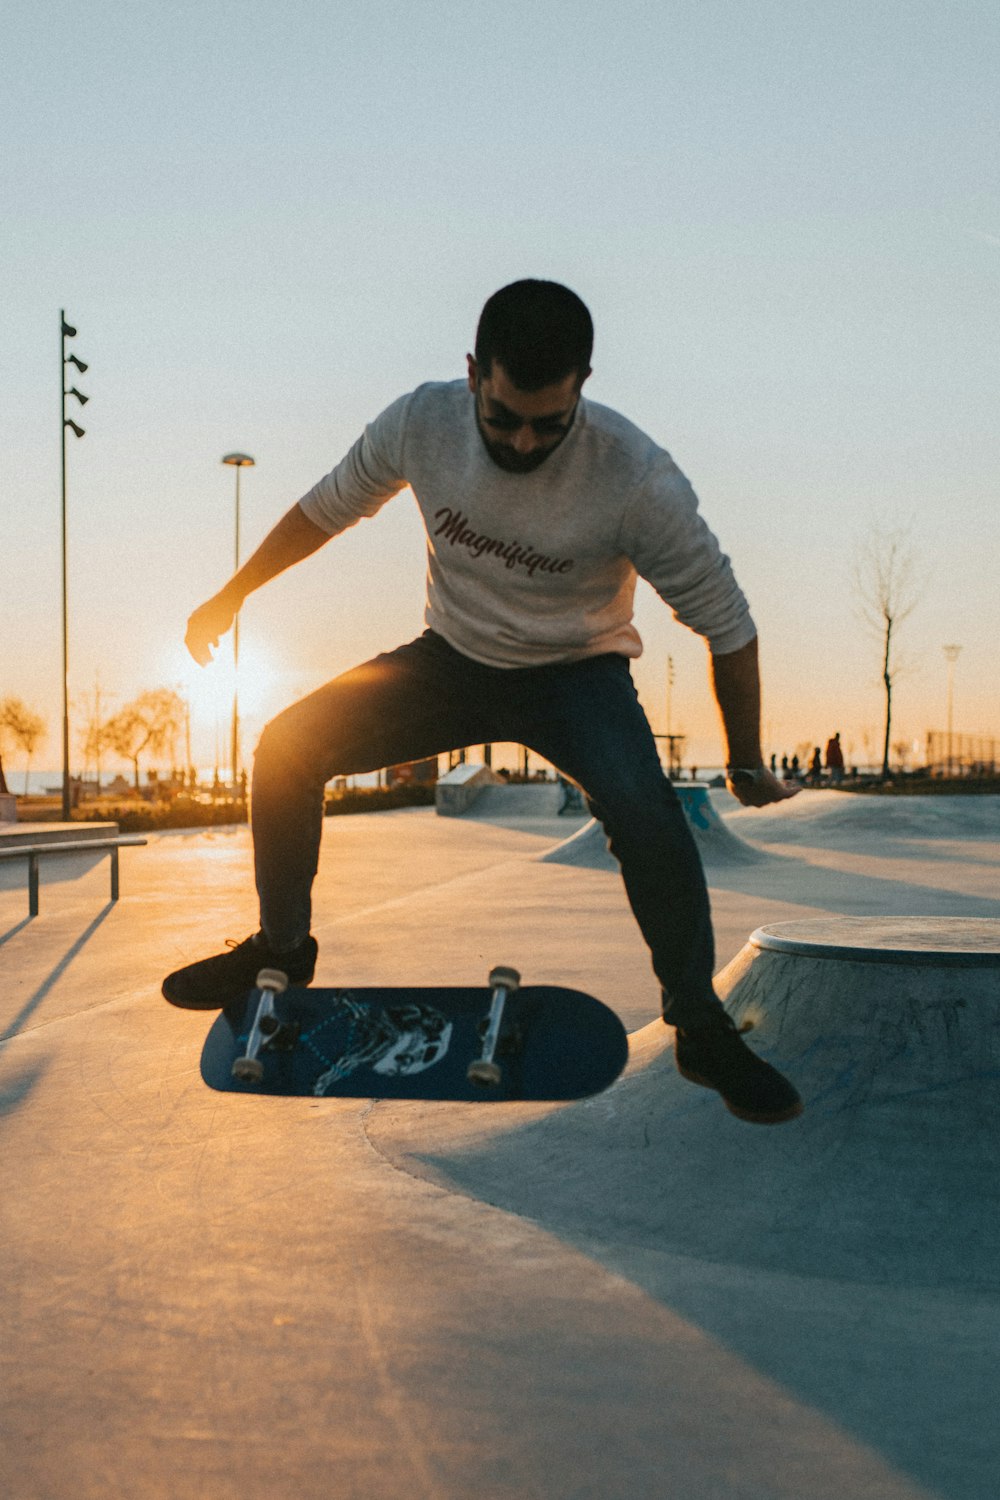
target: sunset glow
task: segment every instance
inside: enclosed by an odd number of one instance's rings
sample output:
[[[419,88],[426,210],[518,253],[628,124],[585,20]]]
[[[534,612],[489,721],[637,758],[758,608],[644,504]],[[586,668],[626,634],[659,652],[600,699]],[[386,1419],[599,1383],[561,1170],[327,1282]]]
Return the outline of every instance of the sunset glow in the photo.
[[[200,668],[180,646],[173,648],[162,657],[162,673],[164,680],[174,683],[190,710],[192,764],[219,764],[228,764],[235,687],[238,697],[241,752],[244,763],[249,761],[257,738],[264,723],[286,704],[287,690],[280,665],[264,643],[252,636],[241,635],[238,675],[234,670],[231,643],[223,643],[209,667]]]
[[[628,5],[620,17],[556,3],[532,11],[529,48],[491,33],[477,7],[356,7],[348,27],[321,8],[276,27],[273,8],[248,0],[235,32],[228,9],[209,3],[176,24],[169,10],[19,7],[6,25],[4,119],[5,286],[3,559],[1,695],[17,695],[48,723],[34,766],[59,763],[61,711],[59,431],[54,391],[56,319],[64,306],[82,363],[86,436],[69,444],[67,517],[71,696],[86,694],[98,675],[114,708],[150,687],[184,683],[198,760],[209,762],[232,711],[229,648],[203,674],[188,666],[181,649],[187,615],[227,581],[233,560],[234,480],[223,454],[253,453],[241,486],[243,558],[393,400],[424,381],[461,379],[483,301],[497,286],[524,274],[563,280],[588,301],[598,333],[587,397],[620,411],[668,450],[690,479],[749,599],[761,635],[767,752],[788,753],[839,730],[859,759],[880,739],[880,654],[859,620],[851,580],[855,549],[875,525],[907,528],[922,586],[900,636],[893,740],[911,747],[953,715],[956,733],[995,735],[1000,701],[995,349],[982,328],[1000,273],[1000,213],[992,129],[1000,14],[988,7],[886,7]],[[412,498],[406,494],[245,603],[239,692],[245,755],[267,716],[323,681],[422,630],[423,540]],[[641,586],[636,619],[647,649],[634,674],[654,729],[665,729],[667,660],[674,662],[671,730],[686,734],[685,764],[717,765],[722,751],[702,646]],[[384,78],[393,78],[392,109],[371,107]],[[499,109],[466,110],[470,84]],[[537,170],[555,147],[558,171]],[[952,671],[942,651],[962,646]]]

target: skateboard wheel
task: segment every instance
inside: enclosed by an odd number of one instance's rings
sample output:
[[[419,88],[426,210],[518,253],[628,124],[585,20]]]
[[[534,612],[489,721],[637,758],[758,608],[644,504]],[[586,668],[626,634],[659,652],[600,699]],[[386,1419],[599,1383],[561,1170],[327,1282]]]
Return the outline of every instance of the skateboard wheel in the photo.
[[[467,1072],[467,1078],[471,1082],[484,1087],[496,1087],[502,1082],[502,1071],[496,1063],[478,1060],[469,1065]]]
[[[287,975],[283,972],[275,969],[265,968],[258,972],[256,983],[257,988],[263,990],[269,990],[277,994],[283,993],[288,987],[289,983]]]
[[[236,1060],[232,1066],[232,1076],[239,1081],[258,1083],[262,1080],[264,1071],[262,1063],[257,1059],[243,1057]]]
[[[502,986],[511,992],[515,991],[519,988],[521,980],[520,973],[512,968],[504,966],[497,966],[490,972],[489,983],[492,988]]]

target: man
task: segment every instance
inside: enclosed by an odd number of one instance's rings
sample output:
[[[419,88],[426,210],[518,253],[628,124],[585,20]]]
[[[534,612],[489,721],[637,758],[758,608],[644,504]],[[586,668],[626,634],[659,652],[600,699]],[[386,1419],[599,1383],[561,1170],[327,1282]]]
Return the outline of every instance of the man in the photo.
[[[832,784],[837,785],[841,784],[844,778],[845,761],[840,740],[840,733],[836,732],[828,741],[825,750],[825,760]]]
[[[190,617],[185,643],[203,665],[247,595],[410,486],[428,531],[427,630],[418,639],[338,678],[283,713],[265,728],[255,756],[251,807],[261,931],[230,951],[188,966],[167,977],[163,993],[172,1003],[191,1008],[215,1008],[251,987],[260,967],[278,966],[297,984],[311,981],[318,952],[311,925],[311,889],[318,862],[326,782],[478,743],[515,742],[526,745],[583,788],[608,837],[662,989],[664,1020],[677,1028],[674,1056],[683,1076],[717,1090],[740,1118],[774,1124],[802,1112],[793,1085],[746,1047],[711,987],[714,953],[707,889],[697,849],[635,693],[628,665],[643,649],[631,616],[637,574],[649,579],[679,620],[706,638],[728,747],[729,785],[742,804],[762,806],[790,795],[761,763],[756,631],[727,559],[698,513],[696,496],[667,453],[617,413],[583,399],[594,338],[589,311],[575,294],[556,283],[528,280],[504,287],[483,308],[466,381],[423,385],[382,412],[337,467],[286,514],[235,578]]]

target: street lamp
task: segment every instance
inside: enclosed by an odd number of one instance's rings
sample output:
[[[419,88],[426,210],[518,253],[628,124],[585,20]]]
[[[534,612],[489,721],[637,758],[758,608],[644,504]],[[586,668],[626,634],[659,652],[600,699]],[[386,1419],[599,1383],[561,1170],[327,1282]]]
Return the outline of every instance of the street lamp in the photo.
[[[239,735],[238,696],[239,630],[239,613],[237,610],[233,630],[233,656],[234,666],[231,758],[234,794],[238,783]],[[234,452],[224,456],[221,463],[235,468],[235,563],[234,572],[238,572],[240,565],[240,475],[242,467],[252,467],[256,463],[252,457],[244,453]]]
[[[948,772],[949,778],[953,771],[953,695],[955,664],[962,649],[962,645],[944,645],[942,651],[948,664],[947,685],[947,752]]]
[[[672,728],[673,688],[676,680],[674,659],[668,654],[666,681],[666,738],[668,759],[668,776],[672,778],[680,776],[680,749],[684,736],[675,735]]]
[[[82,407],[90,399],[73,386],[67,391],[65,384],[67,365],[73,364],[80,373],[85,373],[89,366],[75,355],[66,353],[66,340],[77,337],[77,330],[67,322],[65,312],[61,309],[60,316],[61,465],[61,570],[62,606],[63,694],[63,746],[62,819],[69,822],[71,809],[69,755],[68,639],[67,540],[67,496],[66,429],[70,427],[78,439],[85,435],[85,430],[66,415],[66,400],[71,394]]]

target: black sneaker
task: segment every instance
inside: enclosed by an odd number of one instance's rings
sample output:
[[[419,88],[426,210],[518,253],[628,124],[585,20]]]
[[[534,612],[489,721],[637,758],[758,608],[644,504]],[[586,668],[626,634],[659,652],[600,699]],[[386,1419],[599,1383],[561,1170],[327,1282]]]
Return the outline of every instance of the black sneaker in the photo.
[[[730,1112],[744,1121],[765,1124],[781,1123],[798,1117],[803,1111],[802,1101],[794,1086],[780,1073],[746,1046],[731,1017],[722,1015],[703,1026],[687,1031],[676,1030],[675,1058],[678,1071],[689,1081],[718,1091]]]
[[[272,951],[259,933],[238,944],[228,942],[229,951],[186,966],[168,975],[162,985],[162,993],[168,1001],[178,1007],[192,1009],[220,1009],[243,996],[254,987],[258,972],[264,968],[275,968],[285,973],[292,984],[307,985],[314,975],[318,946],[311,934],[295,949],[281,953]]]

